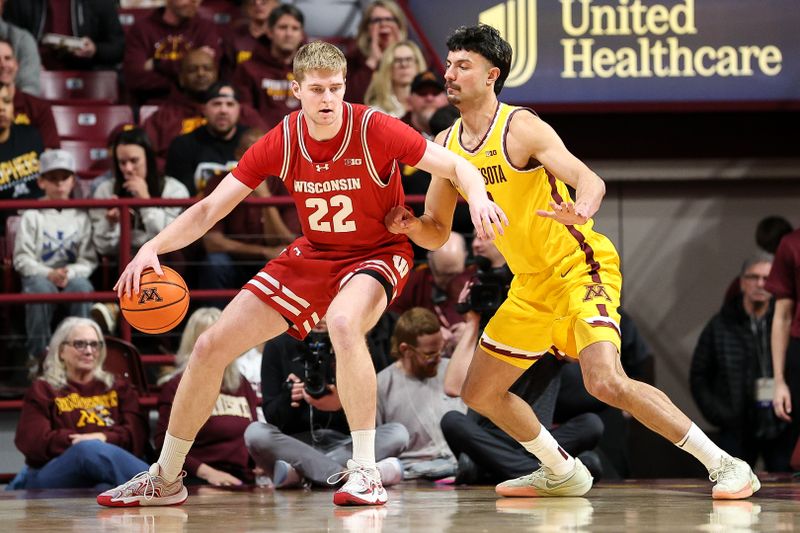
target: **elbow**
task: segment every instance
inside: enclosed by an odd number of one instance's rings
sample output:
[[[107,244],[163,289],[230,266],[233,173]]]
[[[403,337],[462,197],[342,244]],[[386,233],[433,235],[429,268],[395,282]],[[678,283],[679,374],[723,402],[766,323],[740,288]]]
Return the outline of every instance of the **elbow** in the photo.
[[[456,398],[461,396],[461,386],[456,386],[452,383],[444,382],[444,390],[445,394],[449,397]]]

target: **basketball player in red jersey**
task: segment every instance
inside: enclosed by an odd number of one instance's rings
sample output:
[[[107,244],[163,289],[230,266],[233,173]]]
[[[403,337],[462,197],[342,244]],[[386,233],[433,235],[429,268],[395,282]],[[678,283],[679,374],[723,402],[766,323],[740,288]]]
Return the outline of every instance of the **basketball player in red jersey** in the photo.
[[[406,282],[413,255],[407,237],[389,233],[384,224],[385,214],[404,201],[398,161],[447,178],[469,198],[470,212],[478,234],[490,239],[508,223],[503,211],[488,199],[482,176],[468,161],[429,141],[401,122],[364,106],[344,103],[346,64],[344,56],[335,46],[317,41],[300,48],[294,61],[293,93],[301,102],[301,111],[293,113],[249,149],[236,167],[209,196],[188,209],[151,241],[145,244],[126,268],[115,287],[119,294],[139,293],[140,272],[151,266],[161,275],[158,255],[182,248],[199,238],[240,202],[267,176],[278,175],[294,198],[305,234],[290,245],[280,256],[270,261],[227,306],[218,322],[199,337],[175,397],[166,438],[158,462],[127,483],[98,495],[98,504],[112,506],[176,505],[187,499],[181,469],[196,434],[213,409],[225,367],[247,349],[287,331],[301,340],[324,315],[337,359],[337,388],[352,432],[353,456],[342,476],[348,479],[333,497],[337,505],[382,505],[388,500],[375,464],[376,377],[364,337]]]

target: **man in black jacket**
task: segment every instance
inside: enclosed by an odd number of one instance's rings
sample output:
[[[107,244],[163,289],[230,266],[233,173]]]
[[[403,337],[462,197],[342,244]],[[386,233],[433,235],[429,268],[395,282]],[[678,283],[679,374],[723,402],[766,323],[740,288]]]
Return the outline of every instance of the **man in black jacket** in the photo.
[[[772,408],[773,378],[770,343],[771,324],[774,310],[771,296],[764,287],[772,265],[772,255],[760,251],[745,261],[740,276],[741,295],[725,303],[721,309],[704,328],[694,352],[690,374],[691,392],[705,419],[720,428],[718,445],[730,454],[741,457],[753,467],[759,455],[763,455],[767,471],[788,471],[792,446],[786,424],[777,419]]]
[[[45,0],[5,0],[4,19],[29,31],[40,45],[43,66],[50,70],[77,70],[112,69],[122,61],[124,46],[124,35],[117,13],[117,3],[107,0],[70,0],[66,2],[49,2]],[[54,40],[51,46],[44,37],[49,34],[64,35],[80,39],[80,44],[58,43]]]

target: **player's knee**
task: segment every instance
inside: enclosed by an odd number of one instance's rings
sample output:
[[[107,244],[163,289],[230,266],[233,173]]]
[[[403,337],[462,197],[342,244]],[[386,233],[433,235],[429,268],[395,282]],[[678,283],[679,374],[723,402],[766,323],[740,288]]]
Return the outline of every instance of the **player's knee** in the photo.
[[[332,340],[341,346],[345,346],[363,337],[363,333],[359,331],[358,325],[353,317],[348,316],[344,314],[334,314],[327,317],[327,322],[329,334]]]
[[[218,352],[218,348],[215,336],[209,331],[204,331],[197,339],[191,353],[191,361],[204,366],[215,364],[218,359],[218,355],[214,356]]]
[[[462,400],[472,409],[482,414],[487,412],[487,410],[492,404],[493,391],[487,389],[474,384],[468,379],[464,384],[461,392]]]
[[[601,401],[610,405],[616,405],[616,401],[624,389],[624,385],[622,377],[613,372],[604,372],[598,371],[584,374],[584,383],[587,390],[590,394]]]

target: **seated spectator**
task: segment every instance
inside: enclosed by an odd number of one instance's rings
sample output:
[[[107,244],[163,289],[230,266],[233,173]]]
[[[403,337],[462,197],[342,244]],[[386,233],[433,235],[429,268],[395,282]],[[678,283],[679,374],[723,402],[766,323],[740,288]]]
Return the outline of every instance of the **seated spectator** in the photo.
[[[65,292],[92,292],[93,288],[89,278],[97,263],[97,258],[91,239],[91,222],[86,210],[69,208],[25,209],[22,216],[15,240],[13,261],[15,270],[21,275],[23,293],[37,294]],[[74,157],[64,150],[48,150],[41,155],[38,185],[44,191],[46,200],[68,200],[76,182]],[[27,344],[29,354],[37,364],[51,336],[51,324],[56,303],[37,303],[25,305]],[[85,301],[68,303],[70,316],[88,317],[90,303]]]
[[[245,446],[244,433],[249,424],[257,419],[256,409],[258,401],[250,385],[240,374],[236,363],[232,362],[226,367],[220,391],[209,419],[200,429],[186,458],[185,465],[186,473],[198,482],[202,481],[217,486],[237,486],[254,480],[252,462]],[[176,354],[176,372],[168,378],[161,391],[158,402],[159,418],[155,438],[156,448],[162,448],[168,427],[171,409],[180,381],[192,350],[200,335],[219,319],[221,311],[214,308],[200,308],[192,313],[182,334],[179,348]]]
[[[427,68],[426,63],[418,46],[411,41],[406,40],[392,44],[385,51],[364,97],[366,104],[397,118],[401,118],[410,112],[411,108],[409,97],[411,90],[411,84],[415,77]]]
[[[14,113],[12,89],[9,85],[0,83],[0,200],[15,199],[29,199],[38,198],[43,195],[43,191],[38,187],[37,180],[39,172],[39,156],[43,150],[43,143],[38,131],[31,126],[13,124],[13,117]],[[15,214],[8,210],[0,210],[0,235],[5,234],[6,219]]]
[[[159,109],[143,123],[143,128],[151,140],[158,159],[159,170],[164,168],[169,147],[174,139],[180,135],[188,134],[204,124],[206,120],[203,115],[205,97],[210,87],[218,82],[218,72],[214,58],[204,49],[188,51],[181,63],[181,68],[177,88],[173,88],[168,100],[160,104]],[[240,113],[241,121],[251,127],[264,127],[262,119],[251,106],[241,106]]]
[[[0,39],[8,42],[18,61],[18,74],[15,78],[16,87],[22,91],[35,95],[40,94],[40,73],[42,69],[40,57],[35,40],[29,32],[7,21],[3,9],[3,2],[0,0],[0,14],[4,16],[0,20]]]
[[[425,71],[416,75],[411,82],[408,98],[408,112],[402,117],[403,121],[411,126],[429,140],[434,140],[435,134],[432,130],[430,120],[437,110],[448,105],[444,82],[440,76],[430,71]]]
[[[203,49],[219,64],[221,52],[220,41],[215,23],[197,16],[198,9],[200,2],[196,0],[166,0],[163,8],[156,9],[149,17],[143,19],[133,26],[127,36],[123,65],[123,73],[125,82],[138,104],[155,103],[166,98],[177,85],[182,59],[190,49]]]
[[[303,29],[304,18],[303,13],[293,6],[284,4],[272,10],[268,18],[268,25],[270,38],[269,47],[246,62],[240,64],[234,74],[233,81],[242,96],[242,102],[251,105],[262,115],[268,129],[279,123],[285,115],[299,108],[300,102],[293,94],[291,84],[294,78],[292,72],[292,62],[305,37]]]
[[[103,0],[76,0],[62,1],[34,0],[5,0],[4,15],[6,19],[31,33],[40,44],[41,57],[44,68],[50,70],[77,70],[114,69],[122,60],[125,43],[123,31],[118,18],[116,4]],[[65,44],[59,37],[66,36],[80,38],[80,45]]]
[[[456,459],[442,433],[440,422],[445,413],[452,411],[466,412],[466,406],[460,399],[446,396],[444,392],[444,378],[450,361],[442,358],[445,342],[436,315],[427,309],[416,307],[404,312],[397,321],[392,341],[392,355],[397,361],[377,374],[378,394],[377,424],[400,423],[409,431],[409,446],[400,456],[406,478],[424,477],[437,479],[456,474]]]
[[[206,253],[206,262],[200,275],[200,287],[206,289],[227,289],[243,286],[266,261],[275,257],[299,234],[299,222],[295,214],[296,227],[291,231],[284,222],[277,207],[271,206],[267,207],[240,203],[230,213],[215,224],[202,238],[202,243]],[[237,161],[251,145],[264,135],[263,130],[246,130],[241,136],[233,158]],[[278,178],[271,178],[263,182],[250,193],[254,197],[270,197],[273,193],[269,187],[284,187]],[[207,195],[214,190],[227,174],[227,170],[223,170],[211,178],[206,188]],[[220,308],[228,303],[225,301],[215,302]]]
[[[359,24],[354,47],[346,53],[347,57],[347,101],[355,103],[364,103],[367,89],[383,55],[390,45],[407,39],[407,21],[403,12],[397,3],[391,0],[375,0],[366,7]]]
[[[15,438],[15,444],[25,457],[27,467],[8,487],[14,489],[71,488],[90,487],[100,490],[122,483],[149,467],[139,458],[144,453],[147,441],[147,425],[136,392],[128,382],[103,370],[106,348],[98,326],[88,318],[68,317],[59,325],[50,341],[42,378],[35,380],[25,395]]]
[[[727,452],[745,460],[754,468],[759,456],[763,457],[766,470],[770,472],[790,471],[789,460],[794,447],[788,425],[776,417],[772,404],[774,386],[770,335],[774,312],[773,299],[764,287],[772,266],[773,256],[765,252],[759,252],[744,261],[740,277],[741,295],[726,303],[704,328],[694,352],[690,374],[691,392],[704,418],[719,428],[719,446]]]
[[[14,115],[14,124],[34,126],[39,132],[46,148],[57,148],[61,145],[51,108],[51,104],[17,87],[17,78],[19,70],[19,66],[14,49],[10,41],[0,39],[0,83],[8,85],[13,95]]]
[[[173,140],[168,151],[165,172],[185,185],[191,196],[202,195],[208,179],[216,173],[227,174],[236,164],[235,151],[243,133],[249,128],[240,123],[240,107],[239,98],[232,85],[222,82],[218,82],[210,87],[203,98],[204,102],[203,110],[204,124],[191,132],[177,137]]]
[[[285,334],[265,343],[262,363],[262,381],[263,409],[266,423],[257,422],[250,425],[245,432],[245,442],[256,463],[273,481],[276,488],[287,488],[299,486],[305,481],[317,486],[329,486],[327,480],[345,468],[348,460],[352,455],[352,441],[349,428],[335,384],[331,382],[334,362],[324,317],[304,342]],[[402,471],[396,457],[408,444],[408,432],[401,424],[390,423],[377,426],[375,433],[375,449],[378,468],[384,485],[394,484],[402,480]],[[326,379],[307,380],[306,376],[309,368],[322,370]],[[370,353],[375,354],[374,347],[368,342]],[[312,376],[321,374],[312,370]]]
[[[388,308],[392,313],[401,314],[414,307],[422,307],[435,313],[439,320],[446,343],[446,353],[450,353],[461,335],[464,318],[456,309],[460,292],[471,276],[471,272],[465,272],[467,252],[464,236],[453,231],[444,245],[438,249],[428,253],[428,264],[412,271],[406,286],[403,291]]]
[[[223,41],[224,59],[223,71],[226,79],[230,79],[237,65],[248,61],[253,57],[254,51],[259,50],[259,54],[263,53],[263,49],[269,48],[269,28],[267,23],[270,12],[280,4],[279,0],[243,0],[242,5],[243,18],[233,22],[224,33],[222,37]]]
[[[189,193],[185,186],[175,179],[165,176],[157,171],[154,152],[149,140],[143,130],[138,127],[120,132],[112,149],[112,157],[115,176],[114,180],[104,181],[97,187],[94,197],[99,199],[116,198],[189,198]],[[131,209],[132,236],[132,247],[135,251],[148,240],[152,238],[183,211],[183,207],[142,207]],[[119,207],[90,210],[93,227],[93,241],[98,253],[105,255],[117,255],[120,233],[120,218]]]

